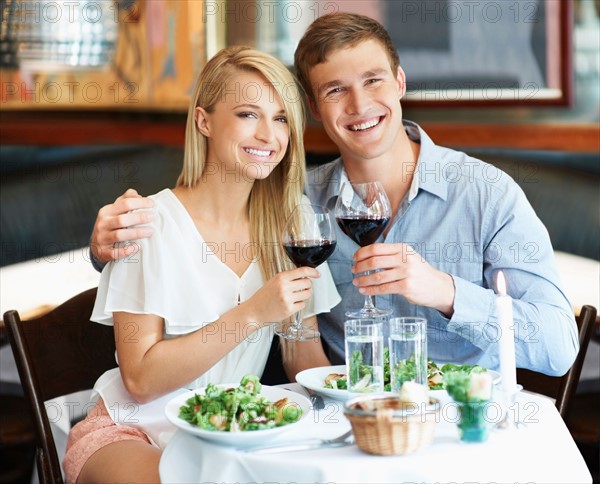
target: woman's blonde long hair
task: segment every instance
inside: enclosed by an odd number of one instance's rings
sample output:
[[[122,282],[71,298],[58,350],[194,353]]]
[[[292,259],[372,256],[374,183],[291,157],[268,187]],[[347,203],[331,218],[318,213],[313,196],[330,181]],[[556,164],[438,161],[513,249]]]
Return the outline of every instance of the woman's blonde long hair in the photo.
[[[256,72],[267,80],[283,105],[289,128],[289,143],[285,156],[269,176],[254,182],[249,201],[249,212],[252,242],[255,256],[259,262],[263,276],[267,280],[277,273],[292,267],[284,253],[281,243],[282,232],[286,221],[295,207],[300,203],[305,179],[305,167],[303,137],[305,116],[300,92],[293,76],[283,64],[272,56],[245,46],[236,46],[221,50],[205,66],[196,81],[187,119],[183,169],[177,181],[177,186],[193,187],[202,177],[206,168],[207,148],[207,139],[197,128],[195,113],[197,106],[211,113],[218,102],[225,99],[230,79],[241,72]]]

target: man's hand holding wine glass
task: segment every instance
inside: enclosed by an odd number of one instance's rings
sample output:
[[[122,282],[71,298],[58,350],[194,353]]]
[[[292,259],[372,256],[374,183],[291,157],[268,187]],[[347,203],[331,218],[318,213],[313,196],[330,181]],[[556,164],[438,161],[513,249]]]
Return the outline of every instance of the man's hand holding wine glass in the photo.
[[[376,243],[358,249],[353,258],[354,263],[352,271],[355,275],[352,283],[358,287],[361,294],[373,296],[388,294],[399,294],[406,298],[410,303],[434,308],[449,317],[452,317],[455,289],[453,280],[450,275],[434,268],[410,245],[401,243]]]

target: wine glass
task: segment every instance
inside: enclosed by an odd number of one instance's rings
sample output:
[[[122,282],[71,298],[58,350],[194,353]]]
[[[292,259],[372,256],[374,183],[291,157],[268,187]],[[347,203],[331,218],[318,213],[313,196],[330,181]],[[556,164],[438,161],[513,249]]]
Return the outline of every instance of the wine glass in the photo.
[[[384,231],[391,218],[391,206],[388,198],[380,182],[355,183],[347,181],[343,184],[336,203],[335,214],[337,222],[342,231],[362,248],[375,242]],[[370,318],[390,315],[393,311],[376,308],[370,295],[366,295],[363,309],[345,312],[346,316],[352,318]]]
[[[284,250],[293,263],[298,267],[307,266],[315,268],[324,262],[334,252],[336,245],[335,232],[331,214],[329,209],[316,205],[300,204],[293,211],[286,223],[282,239]],[[286,339],[296,341],[304,341],[314,339],[320,336],[317,330],[302,325],[302,312],[298,311],[292,322],[284,322],[276,326],[275,333]]]

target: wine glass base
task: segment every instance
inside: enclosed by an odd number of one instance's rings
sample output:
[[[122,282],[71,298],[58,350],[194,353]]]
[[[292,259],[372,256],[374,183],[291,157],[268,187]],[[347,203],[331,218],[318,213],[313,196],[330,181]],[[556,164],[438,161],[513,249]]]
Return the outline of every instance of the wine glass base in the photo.
[[[347,311],[344,316],[355,319],[364,319],[385,317],[391,315],[393,311],[390,309],[369,308],[367,309],[363,308],[355,311]]]
[[[287,340],[292,341],[308,341],[316,339],[320,337],[320,333],[316,330],[302,325],[297,326],[293,323],[281,323],[275,327],[275,334]]]

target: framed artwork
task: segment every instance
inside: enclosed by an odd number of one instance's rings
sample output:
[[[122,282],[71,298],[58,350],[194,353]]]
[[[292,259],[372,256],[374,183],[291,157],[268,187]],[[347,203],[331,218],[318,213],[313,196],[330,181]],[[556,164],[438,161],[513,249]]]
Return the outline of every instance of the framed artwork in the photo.
[[[196,72],[222,46],[237,44],[251,45],[274,55],[291,67],[297,43],[310,23],[321,15],[338,11],[362,13],[378,20],[386,27],[398,49],[402,66],[407,76],[407,93],[403,102],[406,106],[518,106],[569,105],[572,95],[572,46],[573,2],[560,0],[376,0],[365,2],[354,0],[150,0],[5,0],[1,3],[2,21],[0,53],[2,81],[1,102],[3,109],[18,110],[26,109],[66,110],[75,109],[185,111]]]
[[[367,15],[378,20],[386,27],[398,49],[401,63],[407,77],[407,92],[403,104],[414,106],[470,106],[569,105],[572,97],[572,39],[573,7],[571,1],[550,0],[386,0],[363,2],[352,0],[336,0],[294,1],[279,0],[270,2],[227,1],[228,12],[219,11],[219,2],[207,2],[207,15],[219,14],[226,24],[227,44],[245,43],[254,45],[275,55],[289,65],[293,64],[293,52],[306,27],[318,16],[335,11],[348,11]]]
[[[200,0],[3,0],[0,7],[2,16],[0,59],[0,71],[2,75],[1,100],[3,109],[16,110],[67,110],[186,111],[195,75],[205,62],[205,54],[204,2]]]

